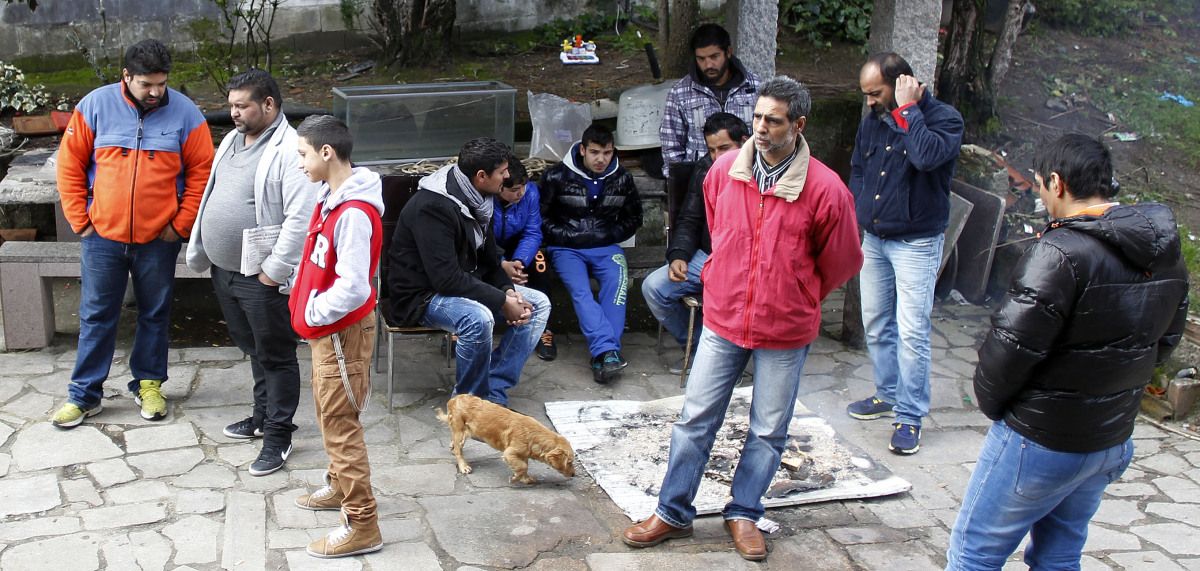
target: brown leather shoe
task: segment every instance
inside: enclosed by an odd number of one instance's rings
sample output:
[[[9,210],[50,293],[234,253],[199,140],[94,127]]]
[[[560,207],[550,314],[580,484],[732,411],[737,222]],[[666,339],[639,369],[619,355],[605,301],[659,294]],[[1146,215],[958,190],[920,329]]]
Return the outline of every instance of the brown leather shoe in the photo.
[[[742,519],[725,520],[725,526],[732,537],[736,548],[740,556],[746,560],[757,561],[765,559],[767,555],[765,541],[762,534],[753,521]]]
[[[675,527],[659,519],[657,515],[652,515],[649,519],[629,527],[623,533],[623,542],[630,546],[640,548],[655,546],[669,539],[684,538],[692,536],[693,532],[692,526],[681,528]]]

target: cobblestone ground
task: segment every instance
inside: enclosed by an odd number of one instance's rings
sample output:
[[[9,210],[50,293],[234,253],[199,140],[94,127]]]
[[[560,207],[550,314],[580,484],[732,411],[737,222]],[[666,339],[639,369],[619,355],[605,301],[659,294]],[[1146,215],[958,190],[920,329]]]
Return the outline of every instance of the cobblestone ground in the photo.
[[[510,486],[507,468],[492,449],[472,441],[466,450],[476,472],[458,476],[448,450],[448,431],[434,418],[433,407],[443,405],[453,372],[443,366],[436,337],[398,341],[399,392],[394,412],[386,411],[384,374],[375,374],[375,397],[364,417],[385,546],[381,553],[329,563],[308,557],[303,546],[336,525],[336,513],[304,511],[293,507],[293,498],[319,483],[325,462],[307,381],[296,421],[295,450],[284,471],[256,479],[246,472],[258,445],[224,438],[221,427],[250,413],[250,365],[235,348],[173,349],[167,390],[171,414],[165,422],[144,422],[123,386],[129,373],[123,355],[115,364],[102,413],[72,431],[57,431],[44,419],[62,400],[75,353],[64,346],[37,352],[0,354],[0,568],[7,570],[245,569],[458,570],[526,568],[540,570],[854,569],[925,570],[943,566],[949,531],[988,423],[975,408],[970,384],[976,345],[986,328],[986,309],[945,305],[935,311],[933,398],[920,452],[911,458],[887,452],[888,421],[857,422],[843,413],[847,402],[872,394],[871,370],[866,355],[822,336],[812,347],[800,398],[842,434],[914,484],[911,492],[888,498],[836,502],[768,511],[783,528],[769,537],[770,555],[764,565],[745,562],[736,555],[718,517],[700,518],[695,536],[646,550],[630,550],[617,537],[629,522],[584,472],[568,481],[540,463],[531,468],[541,485]],[[1111,486],[1090,528],[1082,569],[1200,570],[1200,443],[1138,423],[1135,462],[1121,481]],[[629,369],[614,386],[595,386],[587,368],[586,347],[579,336],[560,337],[560,359],[550,364],[532,359],[511,404],[545,422],[543,402],[566,399],[654,399],[679,394],[678,381],[662,365],[679,354],[656,352],[654,337],[638,333],[626,336]],[[1022,568],[1019,552],[1006,569]],[[826,309],[836,318],[837,300]]]

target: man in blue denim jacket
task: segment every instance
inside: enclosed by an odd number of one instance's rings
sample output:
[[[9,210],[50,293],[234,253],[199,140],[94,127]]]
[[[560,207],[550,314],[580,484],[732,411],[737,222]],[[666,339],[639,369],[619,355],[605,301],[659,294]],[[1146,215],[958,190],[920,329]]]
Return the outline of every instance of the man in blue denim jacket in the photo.
[[[861,121],[852,158],[850,188],[855,197],[858,224],[864,229],[863,251],[865,259],[860,277],[863,320],[869,354],[873,362],[876,394],[848,405],[848,414],[863,421],[893,415],[896,419],[889,449],[898,454],[913,454],[919,450],[921,422],[929,408],[930,316],[949,212],[949,192],[963,133],[962,116],[952,107],[935,99],[914,77],[910,65],[896,53],[883,53],[872,56],[860,71],[860,87],[871,110]]]

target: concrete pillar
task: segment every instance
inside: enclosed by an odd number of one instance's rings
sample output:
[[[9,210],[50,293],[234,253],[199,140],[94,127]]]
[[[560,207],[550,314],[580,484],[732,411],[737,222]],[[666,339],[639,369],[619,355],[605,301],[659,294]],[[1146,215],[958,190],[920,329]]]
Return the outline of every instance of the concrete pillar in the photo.
[[[775,75],[775,57],[777,49],[777,34],[779,14],[778,0],[741,0],[726,3],[727,28],[732,36],[734,53],[748,69],[764,79]]]
[[[875,0],[868,46],[871,53],[890,51],[898,53],[910,63],[918,80],[933,86],[937,61],[938,33],[942,11],[943,0]]]

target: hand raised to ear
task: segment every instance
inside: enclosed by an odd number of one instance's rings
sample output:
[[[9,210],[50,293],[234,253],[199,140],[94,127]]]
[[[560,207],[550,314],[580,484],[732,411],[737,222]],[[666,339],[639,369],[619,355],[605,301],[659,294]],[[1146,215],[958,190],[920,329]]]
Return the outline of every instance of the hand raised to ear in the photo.
[[[919,83],[915,77],[907,75],[900,75],[897,79],[894,94],[895,102],[898,108],[912,103],[918,102],[923,97],[925,86]]]

